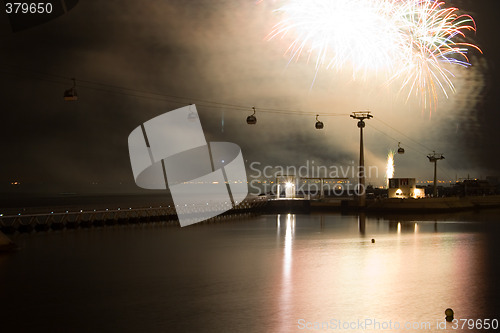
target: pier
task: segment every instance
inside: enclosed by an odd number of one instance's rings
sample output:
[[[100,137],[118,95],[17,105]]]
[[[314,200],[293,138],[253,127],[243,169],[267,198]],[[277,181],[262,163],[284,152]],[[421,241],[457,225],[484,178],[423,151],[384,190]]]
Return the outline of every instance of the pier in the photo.
[[[5,215],[0,215],[0,231],[6,234],[11,234],[17,232],[23,232],[42,231],[96,227],[131,224],[160,222],[174,225],[178,225],[178,221],[176,211],[174,205],[168,206],[131,208],[101,209],[57,212]],[[269,201],[257,198],[252,200],[242,202],[234,208],[208,220],[205,222],[211,222],[232,217],[245,215],[257,211],[264,210]],[[193,214],[201,211],[205,211],[215,208],[210,206],[192,206]]]
[[[246,200],[234,208],[206,221],[208,223],[251,214],[273,214],[280,213],[307,214],[314,211],[319,212],[330,212],[353,213],[361,211],[374,214],[385,213],[436,213],[493,208],[500,208],[500,195],[482,196],[414,199],[395,199],[367,200],[366,206],[361,209],[353,198],[333,198],[318,200],[312,200],[303,198],[283,199],[272,199],[265,197],[256,197]],[[101,209],[39,213],[22,213],[7,215],[0,215],[0,231],[6,234],[11,234],[17,232],[26,232],[84,228],[156,222],[179,225],[174,205],[166,206],[130,208]],[[192,206],[193,214],[208,211],[218,207],[206,206]]]

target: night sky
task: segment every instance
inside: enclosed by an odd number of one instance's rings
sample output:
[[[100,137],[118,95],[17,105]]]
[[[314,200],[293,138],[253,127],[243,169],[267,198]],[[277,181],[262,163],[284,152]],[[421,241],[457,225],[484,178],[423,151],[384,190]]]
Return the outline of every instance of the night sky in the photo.
[[[498,128],[499,82],[499,55],[497,17],[493,0],[453,1],[454,5],[473,16],[477,25],[477,35],[471,35],[484,53],[471,52],[471,68],[457,71],[456,81],[457,93],[448,99],[442,98],[435,112],[423,111],[416,101],[398,93],[397,87],[384,85],[379,77],[355,78],[350,71],[321,70],[316,74],[314,65],[303,59],[289,63],[286,39],[266,41],[266,37],[280,18],[273,11],[279,1],[175,1],[81,0],[71,11],[47,23],[13,33],[6,13],[0,15],[0,93],[2,104],[0,152],[0,192],[7,194],[20,191],[50,194],[62,192],[129,192],[137,190],[133,179],[126,140],[131,131],[144,122],[163,113],[192,103],[196,104],[207,141],[228,141],[238,144],[248,165],[252,162],[275,166],[301,166],[312,160],[317,165],[347,166],[357,162],[359,149],[357,124],[347,115],[354,111],[371,110],[375,118],[367,121],[365,144],[367,165],[378,166],[380,175],[367,181],[378,186],[384,183],[385,160],[389,149],[397,149],[398,140],[407,151],[396,157],[396,176],[431,180],[433,169],[425,155],[435,150],[447,158],[439,163],[438,178],[453,181],[458,178],[498,176],[500,132]],[[78,101],[63,101],[63,92],[72,86],[72,76],[77,80]],[[245,119],[251,112],[252,105],[256,107],[258,120],[255,126],[246,125]],[[321,132],[314,129],[316,112],[326,126]],[[285,110],[285,113],[259,112],[259,108]],[[22,185],[10,185],[16,180]],[[300,111],[315,113],[303,115]]]

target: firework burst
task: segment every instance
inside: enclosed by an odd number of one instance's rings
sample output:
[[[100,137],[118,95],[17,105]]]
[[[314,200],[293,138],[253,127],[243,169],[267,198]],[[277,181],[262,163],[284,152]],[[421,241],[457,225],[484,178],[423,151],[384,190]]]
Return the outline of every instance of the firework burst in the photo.
[[[295,38],[287,50],[291,60],[298,59],[304,52],[309,60],[315,56],[316,70],[323,66],[339,70],[348,64],[353,66],[356,72],[375,69],[376,70],[384,69],[391,64],[391,59],[396,46],[392,41],[396,36],[388,37],[399,32],[379,13],[384,13],[387,9],[382,1],[356,0],[334,0],[330,1],[316,0],[301,1],[297,0],[291,0],[276,11],[285,14],[284,19],[276,25],[268,37],[271,39],[293,33]],[[383,30],[385,34],[378,34],[373,32]]]
[[[391,150],[390,150],[387,157],[386,175],[387,187],[390,179],[394,177],[395,170],[394,159],[395,151]]]
[[[340,70],[350,66],[355,74],[365,74],[370,71],[385,74],[389,83],[397,81],[402,82],[400,90],[408,92],[408,98],[413,94],[420,96],[424,107],[431,107],[437,103],[437,98],[439,91],[447,95],[455,90],[452,80],[453,76],[451,69],[454,65],[467,67],[471,65],[466,53],[471,49],[481,50],[472,43],[466,43],[466,32],[476,30],[475,24],[471,16],[458,14],[458,8],[445,8],[443,2],[432,0],[288,0],[275,11],[282,14],[282,20],[276,25],[268,36],[269,40],[290,35],[294,39],[286,51],[291,60],[297,60],[305,55],[308,61],[313,60],[317,71],[322,67]]]

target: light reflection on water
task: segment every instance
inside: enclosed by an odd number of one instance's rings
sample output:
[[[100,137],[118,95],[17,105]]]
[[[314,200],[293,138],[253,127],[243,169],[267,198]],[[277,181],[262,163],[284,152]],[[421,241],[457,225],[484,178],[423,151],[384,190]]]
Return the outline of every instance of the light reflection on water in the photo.
[[[292,271],[292,250],[293,238],[295,230],[295,221],[296,217],[295,214],[286,214],[286,219],[284,240],[283,259],[283,272],[281,282],[282,286],[280,308],[281,309],[280,313],[285,314],[290,313],[292,304],[291,299],[293,290]],[[281,316],[280,327],[288,327],[290,319],[285,316]],[[277,214],[278,237],[282,237],[280,235],[281,227],[280,229],[281,214]]]
[[[425,324],[437,331],[437,321],[442,322],[444,318],[444,308],[453,307],[457,318],[483,318],[488,311],[483,304],[489,293],[482,274],[487,274],[484,265],[484,235],[479,232],[459,233],[459,226],[454,233],[438,233],[438,222],[399,222],[367,223],[365,215],[357,216],[358,237],[353,237],[352,232],[346,235],[336,233],[334,238],[326,238],[314,233],[305,239],[295,239],[295,215],[286,215],[286,222],[283,251],[283,276],[281,282],[281,299],[285,301],[280,308],[280,331],[291,331],[290,323],[302,319],[311,323],[331,324],[332,319],[351,322],[368,319],[383,322]],[[281,228],[283,216],[277,215],[278,234]],[[324,217],[320,216],[320,229],[324,232]],[[377,235],[373,244],[367,235]],[[290,305],[295,310],[289,311]]]
[[[10,324],[19,329],[101,331],[119,330],[128,331],[258,331],[281,332],[299,331],[298,320],[303,319],[308,322],[353,321],[369,319],[385,322],[430,322],[434,332],[437,319],[443,321],[445,308],[453,307],[457,318],[485,319],[497,314],[499,308],[491,308],[489,301],[493,296],[490,282],[498,278],[496,270],[491,267],[491,239],[485,222],[472,222],[472,218],[459,221],[387,220],[361,216],[281,214],[255,217],[242,220],[180,228],[146,225],[57,232],[15,236],[15,241],[23,247],[19,252],[0,258],[0,308],[6,327]]]

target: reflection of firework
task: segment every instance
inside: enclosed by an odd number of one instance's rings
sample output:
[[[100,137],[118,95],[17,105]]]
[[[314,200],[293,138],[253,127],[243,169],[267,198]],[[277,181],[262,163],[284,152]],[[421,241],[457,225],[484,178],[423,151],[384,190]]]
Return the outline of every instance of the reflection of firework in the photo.
[[[394,177],[395,167],[394,163],[394,159],[395,151],[391,150],[390,150],[388,154],[387,159],[386,173],[387,185],[390,179]]]
[[[436,102],[438,91],[442,91],[447,97],[448,91],[454,92],[452,80],[453,74],[444,67],[448,64],[470,66],[467,54],[468,49],[474,48],[480,51],[476,45],[456,40],[465,40],[465,31],[475,31],[475,25],[472,17],[465,15],[457,15],[458,8],[443,8],[444,3],[434,0],[288,0],[276,11],[283,14],[283,19],[277,24],[269,35],[269,39],[290,34],[294,35],[294,39],[287,51],[292,59],[298,59],[305,51],[309,60],[314,53],[317,70],[322,66],[339,70],[347,65],[352,66],[354,73],[366,73],[373,70],[377,72],[383,71],[390,81],[402,78],[402,88],[421,96],[424,106],[430,106]]]

